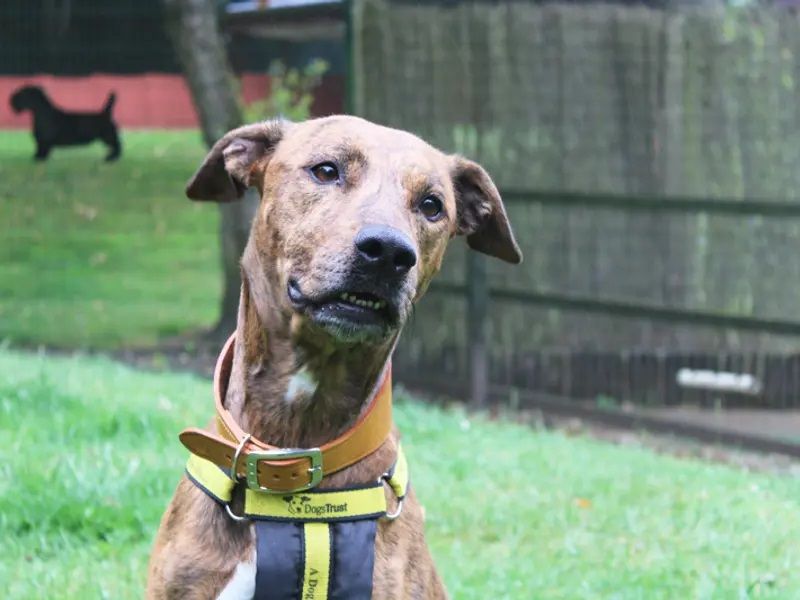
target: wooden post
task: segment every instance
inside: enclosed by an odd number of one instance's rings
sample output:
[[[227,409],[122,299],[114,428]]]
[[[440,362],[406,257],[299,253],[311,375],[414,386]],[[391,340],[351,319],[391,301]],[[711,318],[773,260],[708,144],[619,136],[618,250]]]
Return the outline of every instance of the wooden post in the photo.
[[[177,57],[181,64],[198,114],[206,145],[210,147],[228,131],[242,124],[243,118],[238,96],[238,85],[229,62],[223,34],[220,29],[217,0],[164,0],[167,25]],[[252,218],[259,204],[259,195],[251,190],[242,202],[219,204],[220,220],[221,261],[223,274],[223,297],[221,302],[219,319],[211,333],[211,338],[221,343],[236,326],[241,284],[240,259],[249,235]]]
[[[486,259],[483,255],[473,251],[468,251],[466,268],[467,274],[467,327],[469,351],[470,389],[470,401],[473,408],[485,408],[488,400],[489,364],[487,343],[489,323],[488,319],[489,293]]]

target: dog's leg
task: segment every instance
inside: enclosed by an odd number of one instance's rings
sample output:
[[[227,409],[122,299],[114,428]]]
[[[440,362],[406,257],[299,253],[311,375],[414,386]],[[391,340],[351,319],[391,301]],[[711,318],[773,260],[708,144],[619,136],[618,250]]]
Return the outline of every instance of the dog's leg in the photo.
[[[37,139],[37,147],[34,159],[38,161],[43,161],[47,159],[51,150],[51,146]]]
[[[105,160],[109,162],[117,160],[121,154],[121,145],[116,128],[112,127],[104,132],[101,138],[104,143],[108,146],[110,151]]]

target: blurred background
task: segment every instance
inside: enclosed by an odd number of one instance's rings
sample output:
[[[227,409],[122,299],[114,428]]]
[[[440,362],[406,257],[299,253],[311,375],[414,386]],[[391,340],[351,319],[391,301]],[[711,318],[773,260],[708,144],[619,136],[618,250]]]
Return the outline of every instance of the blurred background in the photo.
[[[526,261],[515,268],[470,252],[460,240],[450,248],[445,266],[406,329],[394,359],[398,382],[438,406],[454,401],[491,418],[637,444],[678,454],[795,473],[800,450],[800,316],[798,312],[800,225],[800,3],[793,0],[685,0],[613,1],[432,0],[258,1],[162,0],[4,0],[0,15],[0,338],[15,357],[5,366],[8,389],[19,387],[8,373],[34,355],[104,354],[142,368],[209,372],[220,343],[234,327],[239,290],[238,260],[257,199],[222,207],[185,201],[182,188],[212,142],[240,123],[281,115],[296,119],[346,112],[415,133],[442,149],[480,161],[498,184]],[[46,161],[33,161],[32,113],[14,111],[8,99],[25,85],[41,85],[52,103],[66,111],[100,111],[111,91],[117,95],[111,112],[122,139],[121,158],[106,165],[102,144],[54,149]],[[670,575],[654,575],[666,597],[795,597],[799,590],[769,567],[754,567],[737,588],[669,587]],[[582,595],[565,583],[548,597],[609,597],[601,585]],[[513,587],[473,597],[533,597]],[[784,553],[786,572],[800,560]]]

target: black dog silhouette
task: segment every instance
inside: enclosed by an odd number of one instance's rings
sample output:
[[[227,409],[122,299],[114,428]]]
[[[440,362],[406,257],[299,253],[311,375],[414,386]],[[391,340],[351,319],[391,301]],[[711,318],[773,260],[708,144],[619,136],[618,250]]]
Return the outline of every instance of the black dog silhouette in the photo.
[[[29,109],[33,114],[33,135],[36,141],[37,149],[34,158],[38,160],[46,160],[52,148],[58,146],[84,145],[98,139],[104,142],[109,148],[109,153],[106,157],[107,162],[115,160],[122,154],[117,128],[112,118],[112,111],[115,100],[115,93],[110,93],[102,110],[96,113],[68,112],[61,110],[51,102],[41,87],[29,85],[22,87],[15,91],[10,100],[11,107],[16,114]]]

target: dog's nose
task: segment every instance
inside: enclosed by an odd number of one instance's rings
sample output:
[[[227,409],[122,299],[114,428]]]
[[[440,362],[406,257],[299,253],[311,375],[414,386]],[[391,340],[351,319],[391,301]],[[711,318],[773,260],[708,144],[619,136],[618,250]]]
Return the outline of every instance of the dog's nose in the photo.
[[[417,263],[417,256],[411,241],[407,236],[398,230],[387,226],[368,226],[361,229],[357,234],[354,242],[360,257],[366,264],[381,270],[396,274],[405,274]]]

